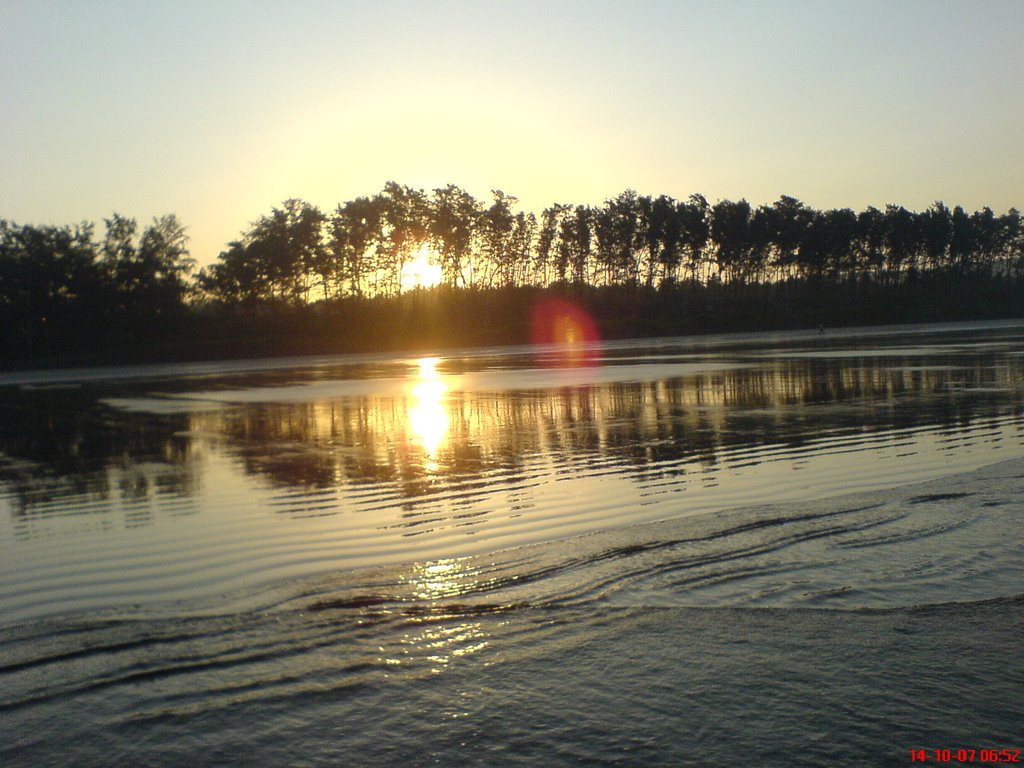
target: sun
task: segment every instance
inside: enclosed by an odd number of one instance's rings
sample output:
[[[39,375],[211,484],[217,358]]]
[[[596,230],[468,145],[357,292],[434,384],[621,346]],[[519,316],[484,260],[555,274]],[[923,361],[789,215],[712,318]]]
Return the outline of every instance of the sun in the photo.
[[[419,247],[415,252],[412,259],[403,266],[401,277],[401,291],[406,291],[418,288],[428,288],[438,285],[442,279],[442,272],[440,264],[436,262],[433,253],[425,243]]]

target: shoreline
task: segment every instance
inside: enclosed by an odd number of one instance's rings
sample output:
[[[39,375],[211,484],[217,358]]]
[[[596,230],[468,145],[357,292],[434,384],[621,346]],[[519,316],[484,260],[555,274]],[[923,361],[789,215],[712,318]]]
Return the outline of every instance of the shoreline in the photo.
[[[741,283],[677,284],[662,287],[566,285],[546,288],[528,287],[481,289],[422,288],[391,297],[349,298],[306,304],[260,302],[246,305],[193,304],[157,322],[104,324],[86,314],[67,327],[49,327],[24,337],[6,336],[0,352],[0,371],[160,363],[195,363],[214,360],[354,354],[416,354],[434,350],[529,344],[551,335],[553,327],[542,331],[537,322],[558,307],[585,322],[588,332],[580,339],[607,341],[771,332],[814,332],[818,330],[1024,319],[1020,279],[955,280],[944,276],[923,276],[900,285],[802,280],[780,284]]]
[[[470,357],[491,353],[496,350],[511,351],[521,348],[525,353],[546,346],[527,343],[486,344],[463,347],[437,347],[422,349],[397,349],[374,352],[334,352],[246,357],[224,357],[208,359],[159,360],[149,362],[130,361],[92,365],[80,364],[65,365],[60,361],[35,361],[12,367],[0,361],[0,386],[21,386],[37,384],[70,384],[82,381],[188,375],[259,372],[293,367],[372,362],[427,355],[442,357]],[[1019,329],[1024,333],[1024,317],[1010,318],[885,324],[824,328],[751,330],[694,334],[607,339],[590,343],[589,347],[598,349],[606,345],[629,344],[635,342],[657,345],[663,343],[691,343],[697,350],[711,346],[744,345],[775,340],[786,342],[822,341],[853,336],[880,338],[897,334],[924,335],[949,331],[1002,330]]]

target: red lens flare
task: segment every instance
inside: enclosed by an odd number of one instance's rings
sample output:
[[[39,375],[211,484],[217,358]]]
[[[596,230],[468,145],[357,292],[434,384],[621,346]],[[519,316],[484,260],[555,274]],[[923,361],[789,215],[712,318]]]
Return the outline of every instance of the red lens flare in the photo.
[[[545,356],[546,363],[553,366],[573,366],[594,365],[597,361],[597,351],[589,346],[601,339],[596,322],[581,306],[564,299],[550,298],[542,301],[533,308],[531,321],[532,339],[534,344],[555,346],[554,354],[550,357]]]

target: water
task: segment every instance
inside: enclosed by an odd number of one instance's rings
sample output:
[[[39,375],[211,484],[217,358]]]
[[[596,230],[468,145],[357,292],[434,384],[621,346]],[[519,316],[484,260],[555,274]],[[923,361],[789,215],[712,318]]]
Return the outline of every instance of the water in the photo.
[[[6,375],[0,379],[0,569],[0,715],[3,765],[893,765],[909,763],[911,748],[1012,749],[1022,747],[1024,655],[1024,325],[1011,323],[615,343],[575,349],[506,348],[438,354],[435,358],[325,358]]]

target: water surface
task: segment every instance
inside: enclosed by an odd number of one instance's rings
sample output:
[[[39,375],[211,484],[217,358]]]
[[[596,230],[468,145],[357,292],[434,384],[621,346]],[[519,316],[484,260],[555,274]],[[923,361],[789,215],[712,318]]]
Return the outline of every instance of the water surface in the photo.
[[[623,342],[580,348],[510,348],[451,351],[424,357],[341,357],[16,374],[0,377],[0,555],[2,579],[0,686],[4,765],[110,764],[327,765],[903,764],[910,748],[1013,747],[1024,699],[1024,325],[1017,323]]]

